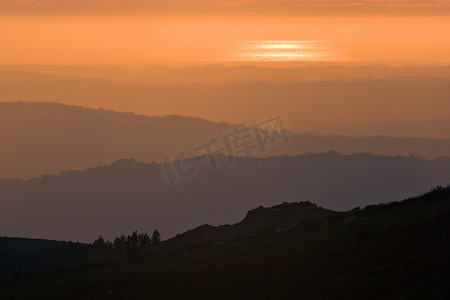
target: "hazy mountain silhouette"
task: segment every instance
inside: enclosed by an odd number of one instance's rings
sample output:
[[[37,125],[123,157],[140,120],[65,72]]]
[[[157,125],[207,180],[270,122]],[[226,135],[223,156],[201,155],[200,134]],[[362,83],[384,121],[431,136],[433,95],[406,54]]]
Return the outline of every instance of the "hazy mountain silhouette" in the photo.
[[[399,137],[407,135],[406,133],[410,132],[419,137],[440,138],[450,139],[450,119],[433,119],[431,120],[408,121],[400,122],[376,122],[357,126],[356,124],[350,125],[344,125],[340,128],[336,128],[337,131],[346,132],[351,135],[380,135],[395,136]]]
[[[178,67],[156,66],[137,68],[82,66],[22,65],[0,65],[0,70],[38,73],[70,77],[93,78],[102,78],[120,81],[128,81],[154,83],[229,83],[274,82],[291,82],[337,80],[345,80],[367,78],[412,77],[441,78],[450,79],[450,67],[446,66],[393,66],[378,64],[352,66],[348,63],[343,62],[341,66],[316,63],[303,63],[305,66],[287,68],[260,66],[225,66],[216,64],[201,66]]]
[[[213,137],[221,141],[223,136],[234,132],[239,126],[226,123],[216,123],[205,120],[179,116],[154,117],[69,106],[53,103],[0,103],[0,128],[5,129],[0,131],[0,139],[5,146],[0,148],[0,178],[29,178],[46,174],[56,174],[62,170],[73,169],[81,169],[110,163],[124,157],[133,157],[142,162],[163,162],[165,157],[172,157],[181,152],[185,152],[187,157],[205,154],[202,150],[194,151]],[[345,154],[368,152],[374,154],[409,156],[413,155],[433,158],[450,155],[450,142],[446,140],[413,138],[392,138],[380,136],[376,137],[354,138],[343,136],[327,136],[316,134],[291,134],[288,143],[278,140],[262,151],[253,151],[251,155],[259,157],[313,153],[322,153],[332,149]]]
[[[110,111],[89,109],[52,103],[0,103],[0,128],[5,129],[0,131],[0,139],[5,147],[0,148],[0,178],[23,178],[55,173],[65,169],[82,169],[109,163],[124,157],[133,157],[145,162],[163,161],[164,157],[175,154],[186,149],[193,150],[212,137],[229,133],[234,127],[226,123],[215,123],[204,120],[181,116],[151,117],[141,116],[130,113],[117,113]]]
[[[120,82],[97,78],[72,78],[14,71],[0,71],[0,79],[1,101],[54,101],[66,104],[133,112],[148,115],[166,115],[177,114],[205,118],[209,120],[251,124],[260,122],[275,115],[281,115],[290,129],[297,132],[310,131],[347,134],[345,131],[337,132],[335,128],[344,125],[359,126],[376,122],[401,122],[419,120],[448,119],[450,86],[449,79],[435,78],[396,78],[341,80],[310,82],[284,83],[257,82],[228,84],[218,83],[198,83],[188,84],[174,83],[160,84],[154,83]],[[448,137],[448,131],[438,127],[426,136]],[[416,137],[416,131],[405,129],[397,134]]]
[[[231,164],[226,156],[216,156],[217,170],[212,170],[208,158],[182,160],[182,169],[193,168],[197,170],[191,177],[178,177],[173,185],[169,186],[164,164],[144,164],[129,160],[120,160],[110,165],[88,169],[84,171],[67,171],[57,175],[27,180],[0,180],[1,205],[0,218],[0,235],[86,241],[91,241],[102,233],[107,239],[135,230],[146,232],[157,227],[166,238],[183,231],[204,224],[220,225],[237,222],[244,217],[242,213],[260,205],[269,206],[283,202],[310,201],[329,209],[349,209],[356,206],[391,201],[411,195],[418,194],[433,186],[450,182],[450,157],[431,160],[416,158],[377,156],[367,154],[339,155],[335,151],[324,154],[275,157],[267,159],[247,158],[235,158]]]

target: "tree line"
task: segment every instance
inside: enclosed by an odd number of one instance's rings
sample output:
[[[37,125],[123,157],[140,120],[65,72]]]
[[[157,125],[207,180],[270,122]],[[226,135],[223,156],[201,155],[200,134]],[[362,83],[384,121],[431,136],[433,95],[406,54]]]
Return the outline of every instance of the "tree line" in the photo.
[[[105,241],[101,235],[92,244],[95,248],[100,249],[112,249],[120,251],[126,251],[127,256],[136,256],[141,254],[148,246],[157,244],[161,242],[161,235],[159,231],[155,229],[150,237],[147,233],[139,233],[135,231],[130,235],[121,235],[120,237],[116,237],[112,243],[108,240],[109,241]]]

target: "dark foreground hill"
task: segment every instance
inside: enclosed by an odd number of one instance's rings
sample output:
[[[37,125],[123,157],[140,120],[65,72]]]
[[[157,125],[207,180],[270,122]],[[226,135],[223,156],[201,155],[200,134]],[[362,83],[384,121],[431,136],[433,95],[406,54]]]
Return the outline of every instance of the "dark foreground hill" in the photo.
[[[84,263],[91,263],[100,262],[123,256],[123,251],[100,251],[91,245],[88,244],[50,240],[0,237],[0,277],[8,277],[12,276],[18,278],[39,272],[52,271],[64,268],[74,267]]]
[[[121,160],[110,165],[93,168],[82,171],[68,171],[55,175],[27,180],[0,180],[0,235],[91,242],[101,234],[108,239],[137,230],[141,232],[148,232],[156,228],[167,238],[203,224],[219,225],[236,223],[243,218],[246,211],[259,206],[272,206],[283,202],[310,201],[326,208],[337,210],[346,210],[354,207],[393,201],[422,193],[431,186],[444,185],[450,182],[450,158],[427,160],[415,157],[390,157],[365,154],[341,155],[335,152],[321,154],[285,156],[264,159],[246,157],[234,158],[230,164],[228,157],[221,155],[214,156],[217,168],[213,169],[207,156],[179,161],[182,170],[192,170],[192,175],[177,172],[177,163],[157,164],[145,164],[130,160]],[[171,186],[169,179],[173,174],[175,180]]]
[[[321,209],[309,203],[297,203],[285,204],[270,208],[259,208],[250,212],[243,221],[229,228],[238,228],[248,224],[259,224],[260,228],[254,230],[251,236],[205,242],[194,241],[174,245],[173,240],[189,236],[188,232],[172,240],[151,246],[145,255],[101,265],[84,266],[69,270],[43,274],[23,280],[4,280],[0,282],[0,298],[5,299],[117,299],[257,299],[446,299],[450,292],[450,239],[450,189],[438,187],[428,194],[398,202],[368,206],[363,209],[356,208],[347,212],[333,212]],[[211,228],[211,232],[221,232],[220,228]],[[286,222],[282,221],[281,215],[286,216]]]
[[[302,202],[298,203],[286,203],[268,208],[260,207],[248,212],[246,217],[240,222],[233,225],[224,225],[216,227],[209,225],[204,225],[179,235],[161,244],[157,247],[150,241],[143,246],[127,244],[126,237],[123,243],[115,241],[111,243],[106,242],[100,245],[96,241],[92,244],[79,243],[50,240],[4,237],[0,237],[0,278],[22,278],[41,272],[45,272],[74,267],[83,264],[101,263],[107,261],[121,259],[138,254],[155,251],[161,252],[161,249],[173,249],[183,245],[188,245],[209,242],[224,242],[246,237],[254,236],[262,230],[273,228],[286,229],[291,229],[303,220],[318,218],[331,215],[336,212],[321,208],[309,202]]]
[[[248,212],[245,218],[241,221],[233,225],[223,225],[219,226],[203,225],[177,236],[165,242],[165,246],[171,247],[175,246],[199,243],[214,242],[222,242],[244,238],[253,237],[259,232],[264,230],[276,228],[277,232],[294,229],[301,221],[330,216],[336,212],[328,210],[309,202],[290,203],[286,203],[267,208],[261,206]]]

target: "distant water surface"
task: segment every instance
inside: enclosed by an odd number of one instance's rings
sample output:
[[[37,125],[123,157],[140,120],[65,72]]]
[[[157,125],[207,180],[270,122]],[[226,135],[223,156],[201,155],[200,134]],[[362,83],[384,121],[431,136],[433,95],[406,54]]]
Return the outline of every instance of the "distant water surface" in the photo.
[[[229,46],[223,53],[225,59],[236,61],[271,61],[275,62],[280,61],[330,61],[335,60],[339,57],[337,49],[330,41],[310,40],[251,40],[249,41],[239,41]]]

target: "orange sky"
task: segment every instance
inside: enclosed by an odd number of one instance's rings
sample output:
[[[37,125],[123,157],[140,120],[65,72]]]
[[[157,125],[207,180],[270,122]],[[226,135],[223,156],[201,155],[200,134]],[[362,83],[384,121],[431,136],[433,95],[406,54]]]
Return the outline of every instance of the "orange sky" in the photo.
[[[280,12],[268,15],[259,12],[251,13],[246,11],[255,3],[262,3],[268,7],[277,1],[243,1],[241,12],[230,12],[218,11],[205,13],[185,12],[173,12],[174,8],[183,6],[174,6],[173,1],[160,1],[166,11],[158,13],[143,10],[139,13],[104,12],[108,5],[124,3],[121,1],[91,0],[92,6],[81,5],[76,6],[74,1],[40,1],[22,0],[10,1],[0,0],[0,39],[1,49],[0,64],[119,64],[124,65],[181,62],[209,62],[246,61],[242,54],[233,52],[236,46],[248,41],[275,40],[323,41],[326,46],[327,61],[391,61],[414,62],[450,62],[450,25],[450,19],[446,13],[448,1],[346,1],[287,1],[316,9],[325,7],[337,13],[296,13]],[[381,3],[374,13],[367,12],[370,3]],[[206,1],[192,1],[198,9],[205,6]],[[386,11],[390,7],[407,10],[393,13]],[[65,10],[76,9],[89,11],[68,14]],[[312,59],[322,60],[323,56],[313,54]],[[135,5],[149,2],[134,0]],[[422,7],[425,13],[421,14],[417,7]],[[277,7],[283,7],[279,0]],[[344,6],[346,12],[340,14]],[[367,3],[362,6],[355,3]]]
[[[441,14],[450,12],[450,0],[0,0],[0,13],[29,14],[64,13],[120,12],[175,12],[182,13],[193,12],[197,13],[222,12],[281,13],[307,14],[314,13],[407,13],[412,14],[436,13]]]

